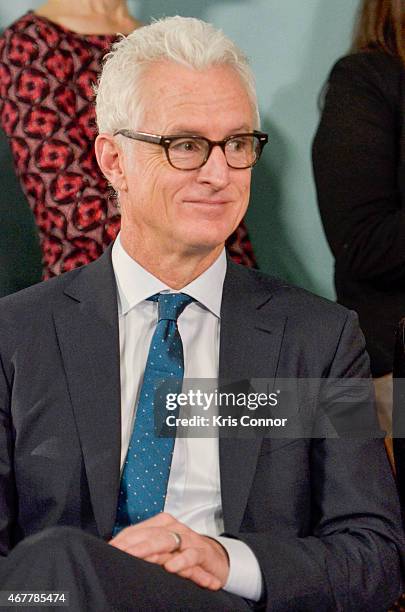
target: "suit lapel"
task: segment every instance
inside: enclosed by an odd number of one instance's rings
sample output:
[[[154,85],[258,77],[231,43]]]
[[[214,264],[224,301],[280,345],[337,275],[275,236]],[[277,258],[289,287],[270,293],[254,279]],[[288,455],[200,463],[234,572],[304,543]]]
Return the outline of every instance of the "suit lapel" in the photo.
[[[261,284],[259,278],[240,266],[228,262],[228,269],[224,285],[221,313],[220,353],[219,366],[219,384],[229,381],[245,381],[254,378],[273,379],[276,375],[280,350],[285,328],[286,316],[275,308],[272,303],[272,293],[268,285]],[[238,531],[242,520],[255,472],[258,455],[262,441],[261,437],[247,438],[245,432],[236,433],[227,438],[228,431],[221,427],[219,445],[222,503],[225,531],[230,532]]]
[[[81,270],[64,291],[68,297],[66,309],[54,313],[54,319],[82,450],[94,514],[99,532],[102,537],[109,537],[114,523],[119,483],[121,437],[120,396],[119,341],[116,290],[109,249],[97,262]]]

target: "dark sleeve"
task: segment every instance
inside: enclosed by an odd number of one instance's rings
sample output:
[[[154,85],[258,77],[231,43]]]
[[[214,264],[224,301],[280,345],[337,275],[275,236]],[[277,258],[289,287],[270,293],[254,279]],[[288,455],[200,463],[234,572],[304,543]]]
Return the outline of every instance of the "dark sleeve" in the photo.
[[[13,436],[10,409],[10,383],[7,377],[3,362],[1,356],[1,346],[0,348],[0,556],[7,555],[14,545],[12,536],[13,528],[16,518],[16,496],[13,465],[12,463],[13,451]],[[4,336],[0,334],[0,344],[2,338],[4,341]]]
[[[312,612],[316,611],[343,612],[385,612],[393,601],[400,595],[402,587],[401,559],[404,543],[397,493],[380,432],[376,430],[375,435],[356,439],[312,439],[310,446],[311,513],[314,522],[309,536],[302,537],[291,529],[289,538],[277,528],[271,533],[241,533],[235,536],[248,543],[256,555],[262,570],[267,594],[267,608],[269,612]],[[364,349],[364,340],[359,330],[356,317],[350,312],[341,334],[330,370],[330,378],[368,377],[368,358]]]
[[[399,158],[400,120],[400,86],[403,70],[397,60],[381,53],[362,53],[343,58],[335,66],[331,73],[327,87],[321,119],[313,144],[313,166],[320,211],[326,235],[340,270],[347,270],[353,279],[382,279],[387,282],[405,281],[405,213],[397,179]]]
[[[0,248],[0,297],[24,288],[41,280],[41,256],[37,229],[35,225],[34,218],[15,172],[11,153],[5,132],[0,128],[0,228],[1,233]]]
[[[405,319],[402,319],[398,326],[396,337],[393,374],[393,441],[394,454],[397,478],[398,488],[403,516],[405,521]]]

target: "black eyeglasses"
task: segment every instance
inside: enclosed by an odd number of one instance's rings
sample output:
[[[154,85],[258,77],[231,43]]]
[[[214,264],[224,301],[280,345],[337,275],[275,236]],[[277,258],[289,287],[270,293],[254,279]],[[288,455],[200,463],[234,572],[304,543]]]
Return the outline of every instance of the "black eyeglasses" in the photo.
[[[263,149],[268,140],[268,134],[257,131],[232,135],[220,141],[214,141],[201,136],[183,135],[164,136],[132,131],[127,129],[115,131],[114,136],[119,135],[136,140],[159,145],[164,148],[168,162],[172,167],[182,170],[193,170],[201,168],[207,161],[214,147],[219,146],[224,153],[228,166],[234,169],[246,169],[255,165],[259,159]]]

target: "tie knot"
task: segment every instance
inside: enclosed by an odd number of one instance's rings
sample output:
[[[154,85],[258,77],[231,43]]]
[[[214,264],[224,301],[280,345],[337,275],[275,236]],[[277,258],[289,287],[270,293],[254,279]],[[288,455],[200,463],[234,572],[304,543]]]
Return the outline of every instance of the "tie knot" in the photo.
[[[187,305],[188,305],[195,300],[191,297],[182,293],[159,293],[148,299],[150,300],[158,302],[158,320],[171,320],[176,321]]]

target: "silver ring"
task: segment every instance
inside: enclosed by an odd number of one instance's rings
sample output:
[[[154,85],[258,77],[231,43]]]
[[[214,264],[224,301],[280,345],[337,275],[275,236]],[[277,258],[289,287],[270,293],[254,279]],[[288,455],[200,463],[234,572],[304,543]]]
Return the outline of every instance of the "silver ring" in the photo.
[[[180,535],[177,532],[169,531],[170,535],[174,538],[175,542],[175,548],[170,552],[175,552],[179,550],[180,550],[182,543],[182,539]]]

